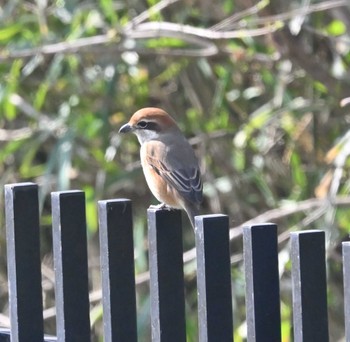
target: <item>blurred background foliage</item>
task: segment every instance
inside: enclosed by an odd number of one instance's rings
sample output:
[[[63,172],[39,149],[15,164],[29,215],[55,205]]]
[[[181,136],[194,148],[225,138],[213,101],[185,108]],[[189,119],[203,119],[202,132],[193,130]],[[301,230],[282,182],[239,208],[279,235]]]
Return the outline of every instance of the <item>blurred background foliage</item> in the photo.
[[[157,105],[172,114],[195,148],[201,161],[204,183],[203,213],[226,213],[231,222],[235,341],[245,341],[244,279],[242,269],[240,225],[249,220],[254,222],[273,221],[279,224],[282,325],[283,341],[292,341],[290,272],[288,231],[317,228],[327,230],[329,310],[331,342],[344,340],[342,290],[341,241],[347,239],[350,225],[350,183],[349,179],[350,153],[350,73],[350,6],[347,0],[304,1],[180,0],[112,1],[47,0],[27,1],[8,0],[0,2],[0,178],[2,184],[31,180],[39,184],[42,215],[42,248],[44,277],[46,333],[55,333],[51,244],[50,191],[78,188],[86,191],[91,290],[91,312],[94,341],[102,341],[96,200],[125,196],[133,200],[139,335],[140,341],[150,341],[149,313],[146,208],[155,201],[146,186],[139,163],[138,144],[134,137],[120,137],[116,132],[138,108]],[[193,249],[193,234],[184,216],[185,273],[186,277],[188,342],[197,340],[195,267]],[[1,324],[8,324],[8,312],[3,219],[1,214],[1,238],[0,288]]]

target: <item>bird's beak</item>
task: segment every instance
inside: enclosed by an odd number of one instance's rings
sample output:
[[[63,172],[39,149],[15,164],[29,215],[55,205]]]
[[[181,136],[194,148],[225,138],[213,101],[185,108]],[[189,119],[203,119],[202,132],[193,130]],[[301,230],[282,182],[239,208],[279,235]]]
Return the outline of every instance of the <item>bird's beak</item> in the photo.
[[[119,133],[126,133],[132,131],[132,126],[128,123],[126,124],[125,124],[119,129]]]

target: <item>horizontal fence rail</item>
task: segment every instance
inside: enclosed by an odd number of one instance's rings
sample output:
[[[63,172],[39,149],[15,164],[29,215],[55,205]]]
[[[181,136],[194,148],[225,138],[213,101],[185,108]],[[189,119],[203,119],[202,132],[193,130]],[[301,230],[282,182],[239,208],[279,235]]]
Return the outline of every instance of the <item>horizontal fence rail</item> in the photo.
[[[5,185],[5,207],[10,316],[11,329],[0,328],[0,341],[37,342],[43,341],[86,342],[91,340],[89,310],[88,263],[85,204],[85,194],[81,191],[52,192],[52,219],[56,306],[56,336],[44,335],[43,313],[40,261],[40,240],[38,186],[31,182]],[[137,342],[137,332],[132,207],[131,201],[126,199],[98,201],[104,340],[107,342]],[[179,210],[148,209],[148,229],[152,342],[186,342],[185,296],[181,214]],[[233,341],[233,323],[229,233],[229,218],[224,215],[205,215],[196,217],[195,236],[197,255],[198,322],[200,342]],[[248,342],[281,342],[281,329],[277,234],[277,226],[273,224],[260,224],[243,228],[244,268],[246,283],[247,338]],[[325,236],[323,231],[291,232],[291,254],[292,268],[294,341],[317,342],[329,341],[327,307]],[[344,242],[343,249],[346,330],[347,340],[350,340],[350,243]]]

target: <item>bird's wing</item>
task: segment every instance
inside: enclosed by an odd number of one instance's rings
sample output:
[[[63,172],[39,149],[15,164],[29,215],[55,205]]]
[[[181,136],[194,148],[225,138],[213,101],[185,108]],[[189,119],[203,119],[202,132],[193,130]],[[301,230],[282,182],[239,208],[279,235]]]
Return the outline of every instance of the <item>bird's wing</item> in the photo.
[[[170,162],[166,159],[162,161],[149,154],[148,154],[146,158],[148,164],[163,178],[172,186],[174,187],[185,200],[196,205],[200,204],[202,200],[202,184],[200,171],[198,166],[194,165],[180,165],[180,162]]]

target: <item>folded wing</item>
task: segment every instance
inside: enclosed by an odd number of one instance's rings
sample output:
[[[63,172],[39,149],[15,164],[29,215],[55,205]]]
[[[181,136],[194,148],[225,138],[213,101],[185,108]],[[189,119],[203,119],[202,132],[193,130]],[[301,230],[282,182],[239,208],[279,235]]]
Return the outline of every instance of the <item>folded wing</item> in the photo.
[[[164,162],[160,161],[155,158],[151,156],[147,156],[147,161],[156,172],[163,178],[172,186],[176,189],[184,200],[193,204],[197,206],[201,203],[202,199],[202,185],[201,176],[200,172],[199,167],[195,166],[181,167],[173,167],[172,165],[168,165]]]

